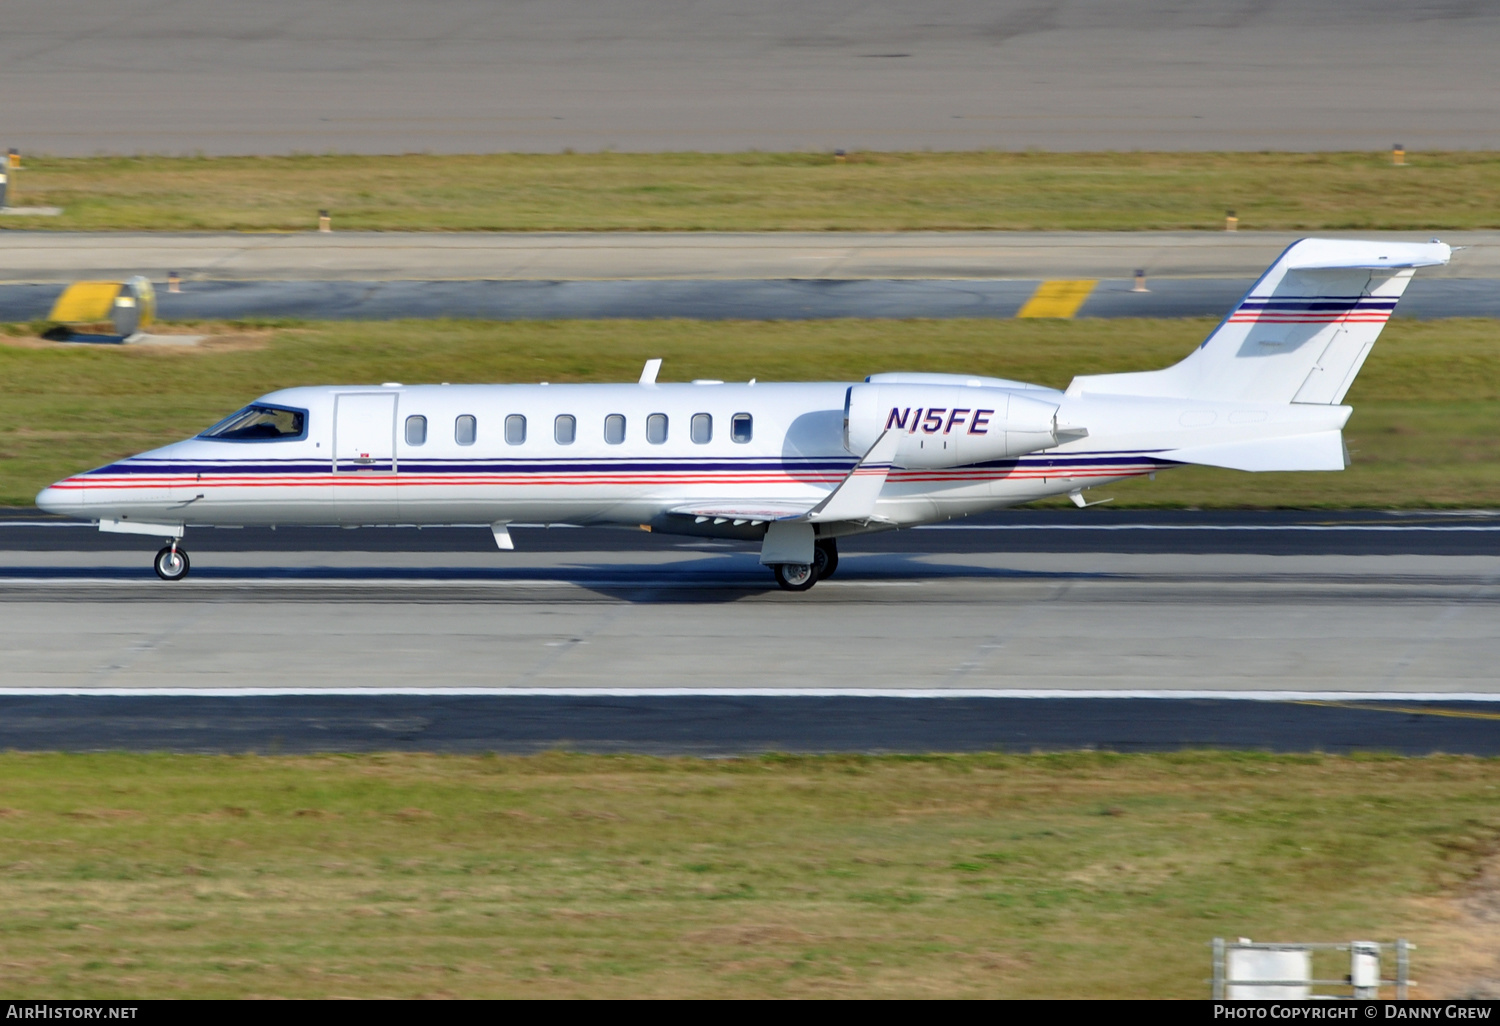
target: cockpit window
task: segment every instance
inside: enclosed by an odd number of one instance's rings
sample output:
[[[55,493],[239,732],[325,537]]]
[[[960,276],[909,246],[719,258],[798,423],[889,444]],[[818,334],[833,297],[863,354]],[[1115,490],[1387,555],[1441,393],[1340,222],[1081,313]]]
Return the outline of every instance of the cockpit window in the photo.
[[[218,440],[251,441],[295,440],[306,437],[307,413],[303,410],[252,404],[230,416],[202,433],[200,437]]]

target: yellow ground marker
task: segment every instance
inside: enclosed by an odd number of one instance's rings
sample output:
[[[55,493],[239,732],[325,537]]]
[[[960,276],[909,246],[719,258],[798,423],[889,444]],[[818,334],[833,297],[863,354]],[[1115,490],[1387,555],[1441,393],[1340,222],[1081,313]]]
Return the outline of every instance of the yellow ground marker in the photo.
[[[1072,319],[1097,285],[1097,280],[1051,280],[1042,282],[1033,294],[1017,313],[1019,318],[1049,318]]]
[[[70,284],[55,302],[48,320],[67,323],[82,323],[109,320],[115,300],[122,287],[121,282],[84,281]]]
[[[1292,703],[1296,704],[1413,715],[1488,720],[1500,720],[1500,713],[1481,712],[1458,709],[1443,709],[1406,706],[1376,705],[1348,702],[1304,700]]]

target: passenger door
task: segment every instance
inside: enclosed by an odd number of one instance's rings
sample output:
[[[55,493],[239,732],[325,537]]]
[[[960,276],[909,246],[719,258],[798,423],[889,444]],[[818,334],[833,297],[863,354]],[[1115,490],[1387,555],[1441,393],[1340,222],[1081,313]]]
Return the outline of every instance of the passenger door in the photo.
[[[395,441],[397,395],[393,392],[375,393],[343,393],[336,396],[334,434],[334,491],[340,521],[360,523],[395,522],[397,511]]]

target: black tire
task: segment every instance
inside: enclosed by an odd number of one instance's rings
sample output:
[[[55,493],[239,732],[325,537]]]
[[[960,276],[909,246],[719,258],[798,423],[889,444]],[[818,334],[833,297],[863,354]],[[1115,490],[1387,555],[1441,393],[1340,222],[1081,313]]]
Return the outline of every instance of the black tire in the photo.
[[[816,542],[815,549],[814,566],[817,572],[818,580],[824,580],[830,578],[837,570],[839,558],[835,539],[830,538]]]
[[[161,579],[169,581],[177,581],[187,577],[191,565],[188,555],[184,549],[169,545],[162,548],[156,555],[154,563],[155,572]]]
[[[794,592],[801,592],[810,589],[819,579],[815,568],[809,564],[777,564],[772,568],[778,585],[783,589]]]

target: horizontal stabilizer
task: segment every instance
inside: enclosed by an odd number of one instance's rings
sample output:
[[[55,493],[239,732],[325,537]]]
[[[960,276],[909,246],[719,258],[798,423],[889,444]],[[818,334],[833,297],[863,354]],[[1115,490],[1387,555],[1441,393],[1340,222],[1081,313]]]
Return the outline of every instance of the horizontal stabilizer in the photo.
[[[1422,243],[1394,243],[1373,241],[1324,240],[1307,240],[1288,255],[1285,265],[1287,271],[1362,269],[1371,270],[1416,268],[1448,264],[1452,248],[1440,242]]]
[[[1338,471],[1346,468],[1345,451],[1340,431],[1335,430],[1270,439],[1221,443],[1166,451],[1158,454],[1162,458],[1182,463],[1219,467],[1244,471]]]

